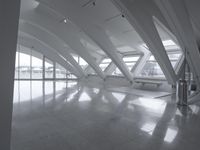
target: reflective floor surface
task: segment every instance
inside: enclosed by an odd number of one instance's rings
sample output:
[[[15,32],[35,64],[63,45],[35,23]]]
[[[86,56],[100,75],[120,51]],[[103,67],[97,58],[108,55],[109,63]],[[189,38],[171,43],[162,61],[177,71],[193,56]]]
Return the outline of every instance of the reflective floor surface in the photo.
[[[199,150],[200,144],[199,140],[200,136],[200,113],[198,105],[193,105],[187,108],[177,108],[174,96],[169,96],[162,99],[151,98],[132,93],[126,93],[109,90],[104,86],[82,83],[78,83],[74,81],[63,82],[43,81],[16,81],[15,84],[12,132],[12,150]]]

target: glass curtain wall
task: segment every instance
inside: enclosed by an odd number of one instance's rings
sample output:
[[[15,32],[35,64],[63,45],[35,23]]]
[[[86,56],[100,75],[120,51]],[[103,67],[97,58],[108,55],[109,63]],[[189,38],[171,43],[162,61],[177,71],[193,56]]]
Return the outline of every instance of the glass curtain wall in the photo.
[[[167,52],[169,59],[174,69],[175,69],[182,55],[182,51],[178,51],[172,52],[174,51],[170,52]]]
[[[19,71],[19,79],[30,79],[31,77],[31,56],[28,54],[22,53],[18,53],[19,55],[19,59],[20,57],[19,62],[19,67],[18,65]]]
[[[19,52],[16,52],[15,65],[15,79],[18,79],[19,77]]]
[[[15,79],[28,79],[26,80],[35,79],[77,79],[77,77],[64,68],[64,67],[57,63],[55,63],[40,53],[31,49],[32,48],[27,48],[18,45],[18,49],[16,53],[15,66]]]
[[[163,78],[165,77],[159,65],[155,59],[153,55],[151,55],[148,61],[147,61],[140,74],[140,76],[145,77],[152,77],[156,78],[155,77],[159,78]]]
[[[130,72],[132,69],[135,65],[139,59],[141,57],[138,55],[134,55],[136,56],[132,55],[132,56],[125,56],[124,55],[123,60],[127,66]]]
[[[45,57],[44,61],[45,59],[44,68],[45,72],[44,70],[45,75],[44,75],[46,79],[53,79],[54,77],[54,66],[53,61],[52,61]]]
[[[31,66],[32,75],[32,79],[42,79],[43,77],[43,55],[35,51],[32,51],[31,64],[32,68]]]
[[[56,73],[55,71],[56,75],[55,73],[56,77],[56,78],[61,79],[67,78],[66,77],[67,73],[66,69],[57,63],[56,64]]]
[[[120,71],[118,67],[116,67],[112,74],[113,75],[118,76],[122,76],[122,72]]]

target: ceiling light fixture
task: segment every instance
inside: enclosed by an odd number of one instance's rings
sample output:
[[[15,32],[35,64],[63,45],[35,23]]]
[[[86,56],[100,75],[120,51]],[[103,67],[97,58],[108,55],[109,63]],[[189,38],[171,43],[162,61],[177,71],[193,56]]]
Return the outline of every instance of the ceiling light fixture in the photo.
[[[59,22],[61,23],[65,23],[65,24],[70,20],[66,18],[62,18]]]
[[[64,19],[63,22],[66,23],[67,23],[67,19]]]

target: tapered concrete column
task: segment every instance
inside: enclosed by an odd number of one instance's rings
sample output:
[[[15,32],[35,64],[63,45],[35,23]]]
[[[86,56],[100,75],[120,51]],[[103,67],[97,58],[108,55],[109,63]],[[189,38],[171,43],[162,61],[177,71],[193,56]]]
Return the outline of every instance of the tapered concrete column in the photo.
[[[113,2],[120,10],[126,17],[127,19],[130,23],[136,30],[143,40],[147,45],[157,61],[166,77],[168,83],[173,84],[176,82],[177,78],[174,70],[172,66],[166,53],[166,51],[163,45],[157,30],[153,22],[152,14],[147,13],[145,10],[146,10],[148,6],[147,4],[146,6],[144,1],[138,0],[133,1],[129,0],[123,1],[125,0],[113,0]]]
[[[195,80],[196,80],[199,87],[200,87],[200,68],[199,70],[200,62],[200,55],[197,43],[195,37],[188,11],[183,0],[155,0],[156,3],[160,9],[164,17],[165,17],[173,32],[176,36],[183,50],[185,50],[186,48],[187,54],[187,58],[186,58],[189,65],[195,75]]]
[[[17,42],[18,24],[20,8],[20,0],[1,0],[0,3],[0,54],[0,107],[0,149],[3,150],[10,150],[11,130],[12,115],[13,97],[14,78],[15,64],[15,58]]]

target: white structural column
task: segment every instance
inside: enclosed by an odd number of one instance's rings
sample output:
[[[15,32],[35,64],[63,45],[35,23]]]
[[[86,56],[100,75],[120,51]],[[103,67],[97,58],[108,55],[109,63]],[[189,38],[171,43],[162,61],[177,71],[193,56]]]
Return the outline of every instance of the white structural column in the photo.
[[[139,76],[139,74],[142,70],[146,63],[151,54],[149,53],[151,52],[145,52],[141,59],[140,58],[139,62],[134,71],[134,74],[133,74],[135,78],[138,74]]]
[[[130,23],[136,30],[143,40],[147,45],[157,61],[166,77],[167,81],[171,84],[175,84],[177,78],[174,70],[170,62],[165,49],[162,43],[161,39],[155,26],[152,17],[153,16],[147,12],[149,11],[144,11],[147,9],[148,5],[147,4],[146,6],[144,1],[138,0],[133,1],[129,0],[123,1],[125,0],[113,0],[113,2],[121,11],[127,18]]]
[[[91,17],[90,19],[90,14],[83,10],[83,8],[77,5],[77,3],[73,0],[56,0],[58,1],[50,0],[40,0],[40,2],[42,2],[46,5],[67,17],[79,27],[84,31],[84,33],[90,37],[113,61],[120,70],[129,81],[132,81],[133,79],[132,75],[123,61],[119,56],[115,47],[105,32],[101,27],[91,23],[93,19]]]
[[[1,51],[0,59],[0,90],[0,149],[3,150],[10,150],[11,129],[12,115],[13,97],[14,81],[15,59],[17,40],[18,24],[20,8],[20,0],[1,0],[0,3],[0,36],[0,53]]]
[[[97,65],[99,66],[103,58],[104,57],[99,55],[96,61]],[[92,68],[89,66],[87,66],[87,68],[85,70],[86,73],[89,74],[92,72]]]
[[[199,81],[200,73],[200,68],[199,70],[200,62],[200,56],[198,48],[192,27],[192,25],[191,21],[189,17],[188,10],[187,10],[183,0],[155,0],[156,3],[160,9],[166,19],[172,30],[176,36],[183,50],[187,49],[187,60],[190,66],[196,77],[195,76],[198,85],[200,88],[200,79]]]
[[[26,37],[23,37],[19,36],[18,38],[18,42],[19,44],[24,46],[27,47],[32,47],[34,44],[34,50],[39,52],[43,54],[47,57],[53,61],[57,62],[58,63],[75,75],[80,78],[81,76],[79,72],[61,57],[56,53],[54,49],[53,49],[47,45],[35,39],[33,38],[35,37],[30,38]]]
[[[33,25],[25,23],[21,23],[20,26],[19,30],[20,30],[32,36],[33,36],[40,41],[41,41],[50,47],[55,50],[55,52],[59,53],[61,55],[72,65],[73,69],[73,70],[77,70],[81,76],[85,76],[85,74],[81,67],[78,64],[71,55],[67,49],[63,46],[65,44],[59,40],[59,39],[52,35],[51,35],[47,32],[41,28],[39,28]],[[46,38],[47,37],[49,38]]]
[[[81,67],[72,56],[67,49],[61,49],[63,52],[62,53],[65,58],[77,69],[82,76],[83,77],[85,77],[86,73],[84,71]]]
[[[105,71],[106,75],[111,75],[114,71],[116,67],[116,65],[112,62],[111,62],[108,67],[107,67]]]

